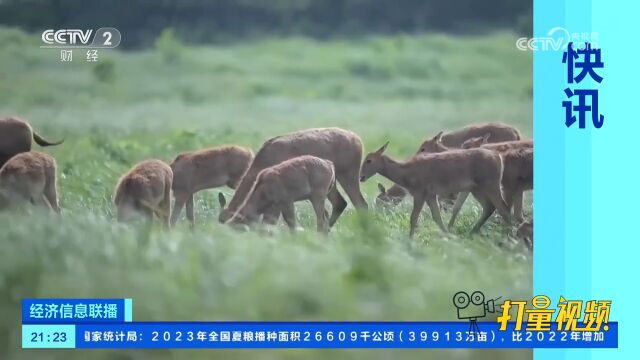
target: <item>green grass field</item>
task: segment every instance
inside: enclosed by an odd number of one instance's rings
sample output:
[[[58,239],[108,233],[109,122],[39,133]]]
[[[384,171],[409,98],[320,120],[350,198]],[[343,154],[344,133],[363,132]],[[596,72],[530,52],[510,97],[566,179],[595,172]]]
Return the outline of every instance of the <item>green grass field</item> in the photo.
[[[291,235],[284,225],[243,234],[217,223],[217,192],[233,193],[226,188],[200,193],[196,198],[197,229],[191,233],[184,219],[173,231],[147,230],[115,223],[112,195],[118,177],[133,164],[148,157],[170,161],[178,152],[221,144],[241,144],[257,150],[265,139],[282,133],[312,127],[338,126],[357,131],[369,152],[390,139],[388,154],[402,158],[410,156],[424,137],[473,122],[500,121],[517,126],[525,136],[532,136],[532,55],[516,50],[514,34],[501,33],[480,37],[455,37],[444,35],[398,36],[323,42],[299,38],[275,39],[212,47],[186,47],[166,32],[152,49],[136,52],[101,51],[98,63],[86,62],[84,52],[76,49],[72,63],[63,63],[57,50],[39,49],[39,38],[14,30],[0,28],[0,115],[18,115],[29,120],[40,134],[50,139],[65,138],[65,144],[44,150],[57,158],[62,217],[55,217],[32,209],[20,214],[0,213],[0,359],[206,359],[210,358],[311,359],[341,358],[350,359],[531,359],[531,351],[326,351],[310,350],[249,352],[141,351],[67,352],[19,351],[20,298],[27,297],[133,297],[135,320],[455,320],[451,298],[458,290],[483,290],[488,297],[529,298],[532,290],[532,256],[525,246],[507,237],[498,217],[491,219],[477,237],[467,235],[480,210],[474,201],[467,201],[453,234],[441,234],[425,209],[416,238],[408,239],[410,200],[394,210],[357,214],[351,205],[327,238],[317,237],[310,205],[298,204],[298,217],[306,230]],[[364,185],[365,196],[372,206],[377,182],[390,183],[377,175]],[[527,214],[532,213],[528,196]]]

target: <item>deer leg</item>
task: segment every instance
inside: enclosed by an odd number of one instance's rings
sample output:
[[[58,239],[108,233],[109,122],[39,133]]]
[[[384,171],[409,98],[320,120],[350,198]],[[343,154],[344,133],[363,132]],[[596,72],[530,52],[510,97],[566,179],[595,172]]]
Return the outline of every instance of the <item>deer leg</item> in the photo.
[[[435,195],[431,195],[427,197],[426,198],[426,202],[429,207],[431,211],[432,217],[441,229],[442,231],[446,233],[447,231],[446,227],[444,225],[441,217],[440,208],[437,197]]]
[[[52,207],[48,200],[47,199],[44,194],[39,197],[33,198],[32,199],[32,203],[35,205],[43,207],[51,211],[53,211]]]
[[[523,191],[517,191],[514,196],[513,199],[513,203],[514,219],[519,223],[523,221],[524,219],[523,208],[523,204],[524,200]]]
[[[452,228],[459,213],[469,194],[469,192],[462,192],[460,193],[459,193],[455,203],[452,210],[452,214],[450,220],[448,224],[448,228],[450,229]]]
[[[297,225],[296,224],[295,208],[293,203],[288,203],[283,206],[281,211],[285,222],[288,226],[291,231],[295,231]]]
[[[413,208],[410,219],[410,237],[413,237],[418,221],[420,213],[424,205],[425,201],[425,197],[423,193],[413,194],[414,199]]]
[[[58,203],[56,184],[55,169],[51,175],[52,176],[48,176],[44,191],[44,196],[50,205],[52,210],[59,214],[60,210]]]
[[[170,227],[171,207],[171,190],[172,184],[170,179],[166,184],[165,182],[164,196],[162,200],[159,205],[159,210],[160,212],[159,217],[162,221],[163,227],[168,228]]]
[[[476,233],[493,213],[495,208],[491,202],[488,197],[484,196],[484,194],[480,194],[474,193],[474,197],[480,202],[483,210],[481,215],[479,219],[472,229],[470,233]]]
[[[507,226],[511,226],[511,217],[509,207],[503,198],[501,193],[499,187],[496,189],[490,189],[484,192],[492,204],[504,220]]]
[[[508,190],[504,189],[503,190],[502,195],[508,210],[511,215],[511,209],[513,205],[514,193]]]
[[[174,202],[174,207],[173,211],[171,215],[170,224],[173,228],[177,222],[177,221],[181,214],[183,207],[184,207],[188,197],[187,193],[179,192],[174,192],[175,201]]]
[[[194,208],[194,194],[190,194],[186,202],[186,214],[187,218],[189,221],[192,228],[195,227]]]
[[[367,203],[362,194],[360,188],[360,184],[358,171],[353,172],[353,171],[346,173],[336,173],[336,178],[347,194],[347,195],[355,207],[359,209],[367,209],[368,207]]]
[[[319,197],[314,197],[310,200],[316,215],[317,221],[317,231],[321,233],[327,233],[329,228],[328,223],[328,218],[326,215],[325,204],[325,200],[324,196],[317,196]]]
[[[347,205],[347,203],[343,196],[339,193],[337,186],[334,186],[332,190],[329,191],[328,195],[328,199],[332,205],[332,211],[328,226],[332,227],[341,215],[345,209]]]

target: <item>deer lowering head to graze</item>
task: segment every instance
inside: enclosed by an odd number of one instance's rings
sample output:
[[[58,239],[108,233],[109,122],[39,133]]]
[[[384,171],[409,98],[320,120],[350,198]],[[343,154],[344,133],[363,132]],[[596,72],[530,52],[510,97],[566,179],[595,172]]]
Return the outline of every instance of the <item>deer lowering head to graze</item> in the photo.
[[[440,153],[416,156],[405,162],[397,161],[384,154],[388,143],[374,152],[370,153],[366,156],[361,169],[361,179],[362,183],[375,174],[378,173],[406,189],[412,195],[414,200],[411,218],[410,237],[414,234],[420,212],[426,202],[430,209],[435,222],[439,225],[442,231],[447,231],[442,221],[437,195],[442,194],[464,192],[469,191],[482,200],[488,199],[482,202],[483,214],[472,230],[477,232],[486,220],[485,215],[490,214],[497,208],[507,224],[510,224],[510,217],[507,206],[502,197],[500,186],[502,174],[502,161],[498,153],[485,149],[453,150]]]
[[[497,152],[502,156],[504,167],[502,181],[502,186],[504,198],[510,209],[513,207],[514,219],[519,222],[523,219],[523,215],[524,192],[533,188],[533,140],[521,140],[515,141],[487,144],[482,144],[481,148]],[[449,227],[452,227],[468,195],[468,192],[458,194],[458,197],[453,207]]]
[[[227,209],[223,209],[219,217],[219,221],[224,223],[237,211],[248,195],[259,173],[264,169],[295,157],[306,155],[310,155],[331,161],[334,165],[336,178],[356,208],[367,209],[367,203],[362,195],[358,181],[360,163],[362,158],[362,142],[358,135],[350,131],[338,128],[318,128],[299,131],[272,138],[266,141],[257,153],[249,169],[241,181]],[[333,206],[330,222],[330,227],[334,224],[347,205],[346,201],[331,205]],[[263,217],[271,219],[279,217],[279,214],[273,214],[267,211]],[[221,206],[225,204],[221,195]]]
[[[382,183],[378,183],[378,187],[379,193],[376,199],[376,206],[394,206],[399,204],[406,195],[407,193],[405,189],[395,184],[387,190]]]
[[[311,202],[317,218],[317,231],[325,233],[329,231],[329,222],[328,215],[325,209],[325,201],[330,198],[331,204],[345,202],[336,187],[336,177],[333,162],[313,156],[306,155],[287,160],[271,167],[264,169],[259,173],[253,186],[244,202],[227,223],[232,224],[250,224],[267,211],[271,209],[282,213],[285,221],[291,230],[296,229],[296,220],[294,202],[307,200]]]
[[[464,142],[470,139],[474,138],[487,136],[487,141],[491,143],[518,140],[521,138],[519,131],[514,127],[508,125],[496,123],[479,124],[469,125],[462,128],[445,133],[441,131],[431,138],[424,140],[415,154],[436,153],[443,152],[452,149],[461,148]],[[396,184],[395,184],[386,191],[387,195],[379,194],[378,200],[392,204],[397,204],[403,199],[407,192]]]
[[[194,194],[199,191],[227,185],[233,189],[237,187],[253,160],[253,154],[251,150],[237,146],[222,146],[196,151],[183,153],[177,156],[170,165],[173,172],[173,183],[172,187],[175,200],[170,223],[173,227],[178,219],[185,204],[187,217],[193,227],[194,223]]]
[[[44,207],[59,213],[60,209],[58,205],[58,200],[56,182],[56,170],[57,166],[54,158],[48,154],[37,152],[25,152],[14,156],[0,168],[0,208],[9,207],[27,202]]]
[[[137,164],[121,177],[116,187],[114,200],[117,210],[117,217],[118,221],[123,222],[129,221],[137,217],[141,216],[148,221],[152,220],[154,214],[161,219],[164,226],[169,226],[169,219],[171,211],[171,191],[173,174],[170,166],[160,160],[146,160]]]
[[[33,140],[40,146],[49,146],[62,144],[64,140],[52,142],[46,140],[33,131],[29,123],[21,119],[13,117],[0,118],[0,167],[16,154],[30,151],[32,147]]]

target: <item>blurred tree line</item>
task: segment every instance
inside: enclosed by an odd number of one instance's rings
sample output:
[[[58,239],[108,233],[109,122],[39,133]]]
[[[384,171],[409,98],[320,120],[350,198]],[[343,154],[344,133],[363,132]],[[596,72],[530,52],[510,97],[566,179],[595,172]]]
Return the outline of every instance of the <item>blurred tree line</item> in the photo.
[[[15,26],[31,31],[39,31],[49,28],[96,28],[106,26],[118,28],[123,35],[123,47],[142,47],[150,45],[164,28],[173,28],[182,41],[193,43],[221,42],[239,38],[266,35],[303,35],[321,38],[344,36],[355,36],[374,33],[410,33],[432,31],[463,33],[479,33],[498,28],[510,28],[520,32],[531,33],[532,0],[112,0],[108,1],[92,0],[0,0],[0,25]]]

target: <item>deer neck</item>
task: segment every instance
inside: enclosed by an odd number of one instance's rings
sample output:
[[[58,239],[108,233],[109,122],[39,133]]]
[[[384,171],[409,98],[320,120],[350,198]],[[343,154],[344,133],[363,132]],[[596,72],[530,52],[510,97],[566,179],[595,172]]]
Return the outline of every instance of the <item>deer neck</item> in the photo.
[[[229,203],[228,208],[231,211],[237,211],[244,202],[248,196],[253,186],[253,184],[257,176],[258,172],[250,169],[244,176],[234,194],[234,195]]]
[[[401,186],[407,186],[405,179],[406,179],[407,170],[406,163],[395,160],[386,155],[382,155],[382,167],[379,172],[383,176],[397,184]]]

